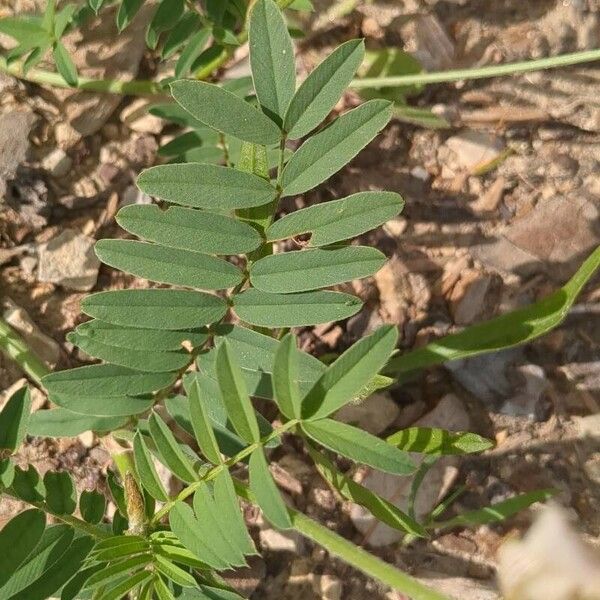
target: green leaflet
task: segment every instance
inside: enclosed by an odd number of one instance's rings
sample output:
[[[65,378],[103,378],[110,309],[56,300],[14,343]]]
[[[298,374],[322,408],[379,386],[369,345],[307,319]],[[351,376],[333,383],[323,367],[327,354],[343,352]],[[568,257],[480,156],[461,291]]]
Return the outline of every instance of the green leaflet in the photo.
[[[395,529],[420,537],[427,537],[427,532],[421,525],[393,504],[353,480],[336,469],[332,462],[309,444],[307,446],[309,453],[322,477],[345,498],[367,509],[380,521]]]
[[[386,259],[384,255],[374,248],[359,246],[350,246],[336,249],[313,249],[283,253],[264,257],[250,267],[250,280],[255,287],[265,292],[286,293],[307,291],[373,275],[382,267]]]
[[[149,564],[152,558],[151,555],[137,555],[139,556],[130,557],[115,563],[113,563],[93,574],[86,582],[86,588],[95,588],[101,585],[105,586],[114,581],[119,579],[124,576],[131,577],[131,571],[140,571],[145,565]]]
[[[255,415],[240,368],[230,349],[226,339],[218,347],[216,362],[216,371],[219,385],[228,416],[236,432],[248,443],[258,442],[260,438],[260,433]]]
[[[103,364],[86,366],[50,374],[44,377],[42,382],[49,394],[58,396],[63,395],[72,397],[77,396],[103,397],[144,394],[158,390],[172,384],[177,375],[172,373],[148,373],[137,371],[114,365]]]
[[[290,419],[300,418],[301,408],[301,400],[300,391],[298,383],[298,357],[299,353],[296,344],[296,339],[291,333],[287,333],[281,342],[275,354],[273,370],[273,383],[275,398],[278,406],[282,413]]]
[[[321,123],[334,107],[354,76],[364,57],[364,40],[350,40],[337,48],[311,72],[300,86],[293,97],[285,115],[284,124],[284,130],[288,132],[288,137],[294,140],[305,136]]]
[[[239,567],[243,566],[247,566],[243,553],[237,544],[235,539],[230,536],[223,522],[223,517],[220,506],[216,504],[215,500],[206,483],[201,482],[194,495],[193,502],[194,511],[201,526],[205,531],[206,539],[210,541],[212,548],[217,555],[230,565]],[[237,503],[236,496],[233,500]]]
[[[225,534],[230,541],[241,551],[243,555],[249,555],[256,554],[256,549],[247,529],[242,515],[232,479],[228,470],[224,469],[218,474],[214,480],[213,487],[214,500],[221,514],[220,523],[225,530]]]
[[[97,320],[92,320],[79,325],[75,331],[79,337],[86,337],[105,345],[132,350],[162,352],[182,350],[182,342],[189,341],[193,347],[198,347],[204,344],[208,338],[207,331],[202,328],[183,330],[179,331],[175,330],[171,331],[131,328],[112,324]]]
[[[310,233],[309,246],[324,246],[352,238],[377,227],[397,215],[403,208],[404,202],[400,195],[393,192],[361,192],[341,199],[314,205],[291,213],[280,219],[270,226],[266,233],[268,242],[296,236],[301,234]]]
[[[28,386],[24,386],[15,392],[10,398],[0,412],[0,451],[7,449],[13,452],[17,450],[21,444],[26,433],[31,411],[31,399]]]
[[[233,354],[236,358],[243,374],[250,395],[270,399],[274,398],[271,382],[275,353],[280,343],[271,337],[244,327],[228,325],[220,325],[214,328],[217,336],[227,339]],[[324,364],[314,357],[304,352],[299,353],[299,385],[302,393],[306,393],[326,368]]]
[[[208,28],[197,30],[194,34],[188,41],[180,55],[175,66],[175,77],[184,77],[188,75],[199,55],[201,54],[210,38],[210,29]]]
[[[80,571],[84,560],[88,554],[93,545],[93,539],[89,536],[81,536],[75,538],[71,545],[65,552],[58,561],[57,561],[45,571],[41,577],[18,593],[12,596],[11,600],[46,600],[51,597],[55,592],[63,587],[74,575]]]
[[[283,189],[282,196],[288,196],[304,193],[326,180],[344,166],[362,150],[385,126],[391,118],[392,104],[382,100],[372,100],[342,115],[326,128],[309,139],[293,154],[284,169],[281,182]]]
[[[44,437],[74,437],[86,431],[104,432],[111,431],[120,427],[127,421],[127,417],[99,417],[77,414],[62,408],[39,410],[32,414],[29,425],[28,430],[29,435]]]
[[[0,589],[0,598],[10,598],[34,582],[62,556],[73,540],[74,530],[69,526],[60,524],[46,528],[39,542],[28,556],[26,561],[11,575],[9,579]]]
[[[317,419],[328,416],[350,401],[375,377],[386,362],[394,349],[398,338],[398,333],[395,327],[389,325],[381,327],[372,334],[363,338],[347,350],[333,363],[327,368],[302,401],[302,414],[304,418]]]
[[[215,569],[228,569],[228,564],[216,555],[208,539],[204,535],[204,531],[200,528],[199,523],[194,514],[190,506],[179,500],[173,507],[169,513],[169,521],[172,531],[186,548],[205,563]]]
[[[171,91],[175,100],[196,119],[212,128],[245,141],[267,145],[278,143],[281,135],[279,128],[266,116],[240,97],[225,89],[214,84],[199,81],[181,80],[171,83]]]
[[[54,45],[53,54],[57,69],[69,86],[76,87],[78,82],[78,77],[77,70],[74,63],[64,45],[60,41],[56,41]]]
[[[445,521],[430,523],[430,528],[435,529],[446,529],[458,526],[481,525],[501,521],[526,508],[536,502],[542,502],[547,500],[554,496],[557,492],[556,490],[546,489],[548,490],[539,490],[518,495],[501,502],[496,503],[484,508],[467,512]]]
[[[156,413],[152,413],[148,421],[150,433],[164,464],[181,480],[188,483],[196,481],[198,477],[189,458],[183,452],[173,434],[165,423]]]
[[[277,528],[284,529],[288,529],[292,528],[292,523],[287,508],[275,483],[270,473],[266,459],[262,447],[258,447],[251,453],[249,464],[249,483],[252,493],[256,496],[256,500],[268,521]]]
[[[242,273],[238,268],[225,260],[201,253],[181,250],[144,242],[128,240],[107,239],[98,241],[95,246],[95,251],[99,259],[106,264],[131,274],[161,283],[206,289],[216,290],[234,287],[242,281]]]
[[[177,24],[169,32],[161,49],[161,57],[164,61],[174,55],[199,29],[201,25],[199,17],[196,13],[186,12],[181,18]]]
[[[329,449],[355,461],[389,473],[400,475],[408,475],[414,472],[415,466],[407,453],[399,450],[380,439],[362,430],[343,423],[328,419],[323,419],[316,421],[304,421],[301,425],[302,429],[310,438]]]
[[[30,509],[19,514],[8,522],[0,532],[0,586],[4,585],[11,577],[22,563],[38,544],[44,532],[46,517],[40,509]]]
[[[118,600],[122,598],[130,591],[139,586],[141,586],[147,581],[154,577],[152,573],[148,571],[142,570],[129,577],[115,586],[103,592],[103,593],[99,600]]]
[[[249,37],[250,61],[257,98],[266,114],[278,116],[281,123],[294,93],[296,80],[294,56],[294,50],[287,26],[279,8],[272,0],[258,0],[253,6],[250,18]]]
[[[218,210],[244,208],[263,205],[274,200],[276,196],[276,190],[269,182],[262,178],[252,174],[221,166],[196,163],[161,165],[144,170],[137,179],[137,185],[144,192],[172,203],[199,208]]]
[[[162,556],[160,555],[154,555],[154,564],[157,570],[164,576],[179,586],[197,588],[197,583],[194,577]]]
[[[262,242],[260,235],[254,228],[233,218],[219,214],[178,207],[171,207],[164,211],[155,205],[130,205],[121,209],[116,217],[117,222],[126,230],[142,238],[176,249],[218,254],[232,254],[247,253],[257,248]]]
[[[143,3],[143,0],[122,0],[116,18],[117,27],[120,32],[126,28],[137,13]]]
[[[86,522],[94,524],[100,523],[102,521],[106,507],[106,500],[105,495],[95,491],[84,490],[80,493],[79,506],[82,517]]]
[[[302,326],[341,320],[356,314],[362,307],[362,301],[353,295],[330,291],[322,291],[285,294],[277,294],[265,292],[255,288],[251,288],[233,297],[233,308],[240,319],[250,324],[265,327],[291,327]]]
[[[172,593],[164,582],[160,577],[156,577],[154,581],[154,590],[159,600],[176,600]]]
[[[175,26],[182,16],[184,12],[184,0],[162,0],[155,12],[146,33],[146,42],[150,49],[156,49],[160,36],[162,32],[170,30]]]
[[[142,485],[153,498],[163,502],[167,501],[168,496],[157,473],[153,463],[152,458],[141,433],[137,431],[134,436],[133,449],[136,468]]]
[[[39,19],[23,16],[17,17],[5,17],[0,20],[0,31],[16,40],[21,44],[31,47],[50,42],[50,37],[47,31],[41,25]]]
[[[387,443],[407,452],[416,452],[437,455],[451,455],[480,452],[492,448],[495,443],[474,433],[457,433],[437,428],[411,427],[399,431],[386,439]]]
[[[186,132],[175,137],[170,141],[160,147],[157,153],[159,156],[172,157],[179,157],[184,156],[189,152],[197,150],[204,150],[209,149],[215,151],[220,159],[223,155],[223,151],[215,146],[218,141],[218,133],[206,128],[199,131],[192,131]],[[176,159],[175,162],[213,162],[209,160],[188,160]],[[207,132],[213,132],[210,136],[210,140],[207,140]],[[120,212],[124,211],[127,207],[123,207]],[[156,205],[147,205],[146,206],[151,207]],[[136,205],[140,207],[144,205]]]
[[[81,304],[82,311],[89,316],[117,325],[163,330],[174,330],[197,327],[218,321],[225,315],[227,308],[225,302],[216,296],[194,291],[153,289],[142,290],[122,290],[96,293],[84,298]]]
[[[72,343],[91,356],[117,365],[137,370],[151,372],[161,372],[178,371],[187,365],[191,360],[191,355],[182,349],[174,352],[161,352],[124,348],[103,343],[92,337],[78,335],[75,331],[67,334],[67,340]]]
[[[44,484],[46,491],[46,496],[45,500],[47,505],[55,514],[62,515],[69,515],[73,513],[77,505],[75,488],[72,480],[70,476],[67,472],[56,472],[48,471],[44,476]]]
[[[39,502],[44,500],[45,494],[45,488],[43,482],[40,478],[39,474],[33,465],[28,465],[27,471],[16,466],[14,470],[14,475],[11,487],[15,494],[21,499],[27,502]]]
[[[215,436],[210,418],[205,406],[210,400],[199,384],[198,380],[194,378],[189,387],[188,395],[189,397],[189,406],[191,422],[197,443],[202,453],[208,460],[214,464],[221,464],[221,456],[220,449]]]
[[[417,369],[445,362],[513,346],[525,343],[542,335],[561,323],[585,284],[600,266],[600,245],[587,258],[572,278],[561,288],[552,294],[533,304],[482,323],[471,326],[458,333],[441,338],[423,347],[391,359],[385,369],[386,375],[395,376]]]

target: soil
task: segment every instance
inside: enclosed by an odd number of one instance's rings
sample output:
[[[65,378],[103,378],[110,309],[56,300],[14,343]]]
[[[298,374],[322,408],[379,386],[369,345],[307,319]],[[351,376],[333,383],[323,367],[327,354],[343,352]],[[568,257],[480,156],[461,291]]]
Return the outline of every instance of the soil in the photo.
[[[532,302],[563,284],[600,239],[599,213],[600,120],[597,93],[600,71],[594,64],[515,77],[430,86],[409,97],[409,105],[432,109],[450,122],[447,129],[426,129],[397,119],[345,169],[316,190],[283,206],[281,211],[365,190],[382,189],[400,192],[407,203],[401,216],[360,240],[381,249],[391,260],[378,276],[350,285],[367,302],[362,313],[345,322],[298,331],[304,349],[320,356],[339,352],[384,321],[400,327],[402,349],[414,348],[456,329]],[[556,501],[567,508],[583,535],[591,541],[600,537],[599,425],[593,418],[600,409],[599,304],[598,277],[588,285],[562,326],[528,346],[425,371],[390,390],[398,411],[382,433],[408,426],[435,409],[441,399],[452,393],[468,415],[470,429],[497,442],[493,450],[457,461],[449,491],[465,485],[465,492],[449,510],[447,516],[540,488],[557,488]],[[136,99],[122,98],[108,111],[103,100],[97,129],[80,133],[75,126],[99,101],[90,95],[84,108],[47,89],[0,75],[0,115],[26,113],[21,132],[9,134],[28,140],[21,159],[0,174],[7,187],[0,214],[0,298],[25,309],[40,331],[60,345],[56,369],[79,365],[88,360],[64,340],[66,333],[83,320],[78,305],[85,292],[38,280],[39,247],[68,229],[95,239],[122,235],[113,218],[122,199],[135,197],[134,175],[155,162],[158,145],[177,130],[169,125],[156,132],[156,123],[124,124],[119,115]],[[298,44],[302,70],[310,69],[332,46],[351,37],[364,36],[371,50],[391,45],[411,51],[428,69],[446,69],[520,60],[600,47],[600,5],[592,0],[499,0],[407,0],[403,2],[357,2],[350,13],[327,1],[316,1],[317,13],[302,24],[310,34]],[[264,556],[236,578],[253,599],[399,599],[403,596],[383,588],[305,540],[269,541],[258,515],[248,508],[247,516]],[[502,524],[450,530],[427,541],[368,548],[381,557],[463,600],[496,597],[497,549],[505,539],[528,530],[534,511],[526,511]],[[366,541],[350,519],[351,511],[317,476],[300,447],[288,439],[273,456],[283,473],[289,500],[312,517],[360,545]],[[103,489],[109,458],[97,437],[86,435],[72,439],[28,441],[20,455],[41,469],[66,468],[76,477],[79,489]],[[94,291],[148,284],[101,266]],[[23,376],[19,369],[0,354],[0,393]],[[124,72],[152,73],[154,66],[146,55],[139,64],[118,66]],[[70,162],[63,174],[47,157],[59,148]],[[5,500],[0,505],[0,525],[21,508]],[[348,92],[336,111],[361,102],[357,92]]]

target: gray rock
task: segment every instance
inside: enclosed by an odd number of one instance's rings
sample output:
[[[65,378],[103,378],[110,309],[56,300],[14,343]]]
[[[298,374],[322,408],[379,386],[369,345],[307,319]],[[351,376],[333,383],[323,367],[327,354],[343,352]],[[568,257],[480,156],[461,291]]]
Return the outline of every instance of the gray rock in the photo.
[[[15,111],[0,116],[0,199],[4,197],[6,190],[6,182],[14,177],[17,167],[25,160],[30,147],[29,136],[32,127],[36,120],[35,116],[32,112]]]
[[[48,242],[40,246],[39,251],[38,280],[42,282],[50,282],[71,289],[79,291],[88,291],[94,287],[97,279],[100,263],[93,250],[95,240],[71,229],[67,229]]]

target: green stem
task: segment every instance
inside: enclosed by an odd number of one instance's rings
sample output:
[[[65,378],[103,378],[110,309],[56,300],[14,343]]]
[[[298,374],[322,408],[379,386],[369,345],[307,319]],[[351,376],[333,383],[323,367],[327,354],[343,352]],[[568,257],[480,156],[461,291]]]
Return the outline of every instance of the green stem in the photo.
[[[0,318],[0,350],[9,358],[16,362],[21,368],[36,384],[41,385],[41,378],[48,374],[50,371],[43,361],[34,354],[24,339],[17,334],[4,320]]]
[[[298,424],[298,420],[290,420],[280,427],[275,429],[268,435],[264,437],[259,441],[249,445],[234,456],[220,464],[215,466],[202,476],[200,480],[189,485],[180,492],[174,499],[167,502],[152,518],[151,525],[157,525],[164,516],[166,516],[176,503],[185,499],[194,493],[202,483],[213,479],[224,469],[228,469],[249,456],[256,449],[267,444]]]
[[[414,578],[385,562],[296,510],[288,506],[288,512],[294,526],[297,531],[326,549],[329,553],[336,556],[371,577],[409,596],[413,600],[449,600],[447,597],[429,588]],[[239,481],[235,480],[236,493],[250,502],[255,502],[255,499],[246,485]]]
[[[112,533],[92,524],[86,522],[74,516],[66,514],[58,514],[52,511],[45,502],[38,502],[30,500],[26,500],[27,504],[39,509],[52,516],[58,520],[86,534],[98,539],[105,539],[111,537]],[[2,489],[0,493],[9,496],[17,500],[24,500],[11,492],[10,489]]]
[[[565,54],[548,58],[475,68],[376,78],[364,78],[354,79],[349,85],[355,89],[376,88],[415,85],[425,85],[463,80],[470,80],[503,76],[568,66],[600,60],[600,49]],[[106,79],[95,79],[80,76],[76,88],[96,92],[129,95],[164,97],[168,94],[159,83],[148,80],[121,81]],[[34,83],[63,88],[70,87],[58,73],[36,69],[31,69],[25,74],[22,69],[22,64],[18,61],[7,64],[5,59],[0,57],[0,70],[20,79]],[[230,52],[226,50],[195,76],[201,79],[205,78],[226,62],[230,57]],[[247,40],[247,34],[243,32],[243,41]]]
[[[470,80],[510,75],[553,68],[561,67],[600,60],[600,49],[570,53],[541,59],[472,68],[406,75],[374,78],[367,78],[355,79],[349,85],[356,89],[390,87],[413,85],[423,85],[464,80]]]

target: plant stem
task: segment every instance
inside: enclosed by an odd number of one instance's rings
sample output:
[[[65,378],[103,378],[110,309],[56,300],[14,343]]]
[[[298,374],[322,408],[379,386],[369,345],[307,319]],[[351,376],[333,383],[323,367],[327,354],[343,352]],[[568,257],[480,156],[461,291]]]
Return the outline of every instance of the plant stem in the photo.
[[[268,435],[264,437],[259,441],[249,445],[234,456],[220,464],[213,467],[197,481],[184,488],[174,499],[167,502],[154,516],[151,521],[151,526],[158,524],[163,517],[171,510],[176,503],[183,500],[188,497],[196,491],[202,482],[210,481],[216,477],[223,469],[227,469],[233,466],[247,457],[256,449],[267,444],[298,424],[298,420],[290,420],[280,427],[275,429]]]
[[[43,361],[36,356],[29,347],[25,340],[21,337],[0,317],[0,350],[9,358],[16,362],[21,368],[36,384],[41,385],[41,378],[49,373],[50,371]]]
[[[390,87],[449,82],[463,80],[471,80],[518,74],[528,72],[561,67],[600,60],[600,49],[591,50],[571,53],[540,59],[486,66],[478,68],[471,68],[396,76],[354,79],[349,85],[356,89]]]
[[[288,512],[295,529],[300,533],[326,549],[329,553],[338,557],[373,578],[409,596],[413,600],[449,600],[447,597],[427,587],[414,578],[385,562],[298,511],[288,506]],[[247,486],[238,480],[234,480],[236,491],[241,497],[251,502],[255,502],[255,499]]]
[[[30,505],[41,510],[66,524],[71,526],[86,534],[98,539],[105,539],[111,537],[112,533],[92,524],[86,522],[74,516],[66,514],[57,514],[50,509],[45,502],[38,502],[30,500],[25,501]],[[23,499],[16,495],[11,493],[10,489],[2,489],[0,493],[22,501]]]
[[[570,53],[548,58],[474,68],[376,78],[364,78],[354,79],[349,86],[356,89],[390,87],[412,85],[425,85],[463,80],[471,80],[509,75],[567,66],[600,60],[600,49]],[[167,97],[167,93],[158,82],[147,80],[138,80],[124,81],[105,79],[95,79],[80,76],[76,88],[94,92],[157,97]],[[24,75],[21,63],[17,61],[7,64],[5,59],[0,56],[0,70],[20,79],[34,83],[63,88],[70,88],[59,73],[37,69],[31,69]],[[201,80],[211,74],[228,60],[232,54],[226,49],[205,68],[195,75]],[[242,38],[244,43],[248,37],[246,33]]]

